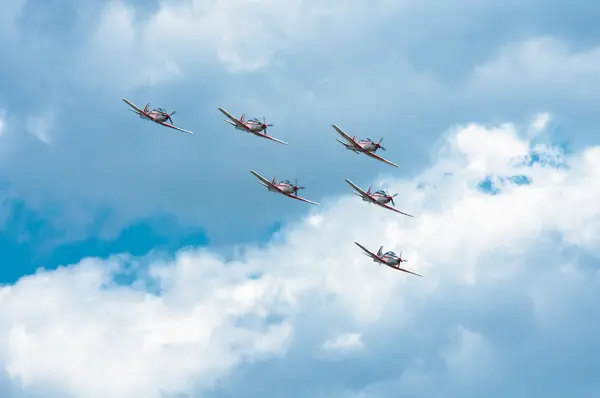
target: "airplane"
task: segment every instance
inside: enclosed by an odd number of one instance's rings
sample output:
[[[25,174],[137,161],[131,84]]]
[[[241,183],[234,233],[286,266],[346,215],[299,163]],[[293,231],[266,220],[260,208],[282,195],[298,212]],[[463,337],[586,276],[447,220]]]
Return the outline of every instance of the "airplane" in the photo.
[[[264,117],[262,122],[255,118],[247,120],[244,119],[245,114],[242,114],[239,120],[222,108],[217,109],[224,114],[228,118],[224,121],[234,126],[237,130],[241,130],[255,135],[259,137],[265,138],[285,145],[289,144],[271,136],[267,136],[267,127],[274,126],[271,124],[266,124]]]
[[[361,197],[363,201],[373,203],[382,207],[396,212],[410,217],[414,217],[407,213],[402,212],[391,206],[386,204],[391,202],[395,206],[393,198],[399,194],[389,195],[386,191],[381,190],[371,193],[371,187],[365,192],[349,180],[347,178],[345,181],[353,188],[359,192],[352,192]]]
[[[381,246],[376,255],[357,242],[353,242],[365,252],[363,254],[373,259],[373,261],[387,266],[391,268],[418,276],[423,277],[425,276],[417,273],[400,267],[400,263],[408,261],[401,258],[402,252],[398,257],[393,251],[389,251],[383,254],[383,246]]]
[[[132,108],[134,108],[129,110],[139,115],[143,119],[152,121],[161,125],[167,127],[189,134],[193,134],[193,132],[174,126],[172,121],[171,116],[175,114],[175,110],[169,114],[160,108],[149,109],[150,104],[148,103],[143,110],[141,109],[125,98],[121,99],[126,103]],[[170,124],[165,122],[168,120]]]
[[[336,125],[334,124],[331,126],[348,142],[344,142],[338,139],[335,140],[345,146],[347,150],[350,150],[356,153],[362,153],[368,156],[393,166],[395,167],[399,167],[398,165],[375,154],[378,149],[386,150],[381,144],[383,138],[380,139],[379,142],[374,142],[369,138],[357,141],[355,137],[351,137]]]
[[[315,205],[319,205],[319,203],[314,202],[304,198],[297,196],[297,191],[305,188],[297,186],[297,182],[293,184],[288,180],[277,182],[275,177],[270,181],[265,178],[252,169],[250,172],[259,179],[258,183],[266,187],[271,192],[276,192],[284,195],[291,198]]]

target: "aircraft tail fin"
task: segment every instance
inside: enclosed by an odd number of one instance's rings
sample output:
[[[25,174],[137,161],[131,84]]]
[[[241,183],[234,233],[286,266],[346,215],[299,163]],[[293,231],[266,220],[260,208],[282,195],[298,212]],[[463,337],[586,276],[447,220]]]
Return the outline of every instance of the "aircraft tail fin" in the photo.
[[[378,249],[377,255],[380,256],[383,254],[383,246],[380,246],[379,251]]]

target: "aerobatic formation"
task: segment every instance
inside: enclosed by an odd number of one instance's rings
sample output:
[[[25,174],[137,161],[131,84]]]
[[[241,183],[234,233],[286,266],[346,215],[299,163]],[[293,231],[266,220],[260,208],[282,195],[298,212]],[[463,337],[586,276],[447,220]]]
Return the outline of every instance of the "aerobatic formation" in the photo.
[[[375,154],[378,149],[386,150],[381,144],[383,137],[377,143],[368,138],[356,140],[356,137],[351,137],[338,126],[333,123],[332,128],[345,140],[335,139],[347,149],[357,154],[362,154],[395,167],[400,166]],[[222,108],[217,109],[228,118],[224,121],[241,131],[282,144],[287,145],[289,144],[272,136],[267,135],[267,128],[273,124],[267,124],[265,118],[261,122],[258,118],[246,119],[244,114],[238,119]],[[257,182],[271,192],[278,193],[284,196],[314,205],[319,205],[319,203],[298,196],[298,190],[305,189],[299,185],[297,181],[282,180],[278,182],[275,177],[269,180],[253,170],[249,170],[258,180]],[[142,109],[138,107],[127,99],[123,98],[124,102],[131,107],[131,111],[137,114],[141,119],[154,122],[163,126],[193,135],[193,132],[175,126],[171,117],[176,111],[169,113],[160,108],[150,109],[149,103]],[[397,194],[391,195],[382,189],[371,193],[371,187],[365,192],[347,178],[345,182],[354,189],[354,194],[360,197],[364,201],[409,217],[414,217],[395,208],[394,198]],[[408,261],[401,258],[403,254],[397,255],[392,251],[383,252],[383,245],[375,254],[357,242],[353,242],[362,250],[364,255],[368,256],[375,262],[394,269],[422,277],[423,275],[400,267],[400,263]]]

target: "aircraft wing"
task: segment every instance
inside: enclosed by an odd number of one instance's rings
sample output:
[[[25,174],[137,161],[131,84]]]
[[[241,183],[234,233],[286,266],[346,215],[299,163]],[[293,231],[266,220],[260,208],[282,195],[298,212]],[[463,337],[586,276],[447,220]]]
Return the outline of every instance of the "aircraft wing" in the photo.
[[[373,253],[357,242],[353,242],[364,251],[366,255],[381,262],[385,262],[380,257]]]
[[[391,267],[400,271],[401,271],[418,276],[423,277],[425,276],[418,273],[411,271],[398,267]]]
[[[395,208],[387,205],[385,204],[381,204],[376,202],[374,202],[380,206],[398,213],[401,214],[411,217],[413,217],[413,216],[407,213],[402,212]]]
[[[122,98],[122,100],[126,103],[132,108],[133,108],[135,113],[142,114],[148,116],[144,111],[135,105],[127,99],[126,98]]]
[[[183,129],[167,123],[158,121],[156,120],[152,120],[159,124],[163,125],[163,126],[171,128],[188,134],[193,135],[194,133],[190,131]]]
[[[226,117],[236,124],[236,125],[245,129],[247,129],[247,127],[238,119],[222,108],[219,107],[218,110],[223,113]]]
[[[349,180],[347,179],[345,179],[346,182],[361,195],[364,196],[368,197],[369,195]]]
[[[336,125],[334,123],[332,126],[336,131],[339,134],[346,140],[349,144],[358,149],[361,149],[357,143],[348,135],[341,129]]]
[[[373,153],[369,152],[363,152],[367,155],[371,157],[376,159],[393,166],[395,167],[399,167],[398,165],[377,155]]]
[[[269,136],[265,134],[259,133],[253,133],[263,138],[266,138],[273,141],[286,145],[288,145],[288,143],[273,137]]]
[[[320,203],[314,202],[309,200],[298,196],[287,194],[285,195],[291,198],[295,199],[318,206],[319,204]]]
[[[250,170],[251,173],[256,177],[265,185],[272,188],[278,190],[276,191],[282,192],[281,190],[270,181],[265,178],[255,171],[254,170]]]

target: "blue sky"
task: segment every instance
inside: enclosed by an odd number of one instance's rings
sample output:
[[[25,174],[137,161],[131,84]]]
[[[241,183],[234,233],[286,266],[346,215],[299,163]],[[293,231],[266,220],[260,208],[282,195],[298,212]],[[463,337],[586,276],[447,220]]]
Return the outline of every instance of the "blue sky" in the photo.
[[[598,6],[582,1],[521,1],[391,2],[386,0],[213,2],[156,0],[35,2],[20,0],[0,15],[0,249],[0,394],[9,397],[224,397],[267,396],[359,398],[407,395],[419,397],[597,397],[600,387],[593,373],[597,360],[590,349],[600,329],[597,314],[600,229],[595,178],[598,174],[600,53],[600,28],[593,22]],[[356,239],[375,249],[381,244],[407,254],[410,266],[427,275],[424,281],[383,271],[352,251]],[[362,186],[374,185],[399,193],[396,204],[416,219],[399,219],[352,198],[345,177]],[[399,170],[344,150],[335,140],[333,122],[356,137],[384,138],[385,157],[400,165]],[[265,116],[274,126],[268,132],[290,143],[288,147],[245,135],[223,122],[218,106],[236,115]],[[270,194],[256,184],[250,168],[268,177],[300,180],[304,196],[323,204],[317,209]],[[195,132],[191,137],[139,120],[119,99],[175,110],[174,123]],[[552,161],[521,162],[529,154]]]

